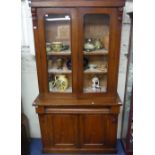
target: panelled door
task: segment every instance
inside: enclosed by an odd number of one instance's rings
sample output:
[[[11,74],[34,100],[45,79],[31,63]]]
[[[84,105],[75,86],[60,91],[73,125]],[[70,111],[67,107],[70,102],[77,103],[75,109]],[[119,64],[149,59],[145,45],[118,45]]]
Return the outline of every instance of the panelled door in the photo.
[[[103,114],[83,114],[85,115],[80,115],[80,143],[82,148],[87,148],[91,149],[96,148],[104,148],[109,146],[109,147],[113,146],[114,148],[116,145],[117,127],[117,115]]]

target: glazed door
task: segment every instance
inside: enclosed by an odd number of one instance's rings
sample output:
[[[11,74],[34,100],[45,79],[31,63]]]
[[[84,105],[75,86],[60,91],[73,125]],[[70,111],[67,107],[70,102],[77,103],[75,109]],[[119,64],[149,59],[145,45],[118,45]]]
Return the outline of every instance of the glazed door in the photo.
[[[62,95],[62,97],[67,96],[72,96],[76,94],[77,74],[77,70],[75,66],[77,63],[77,32],[76,28],[77,26],[77,22],[75,18],[77,13],[75,9],[69,8],[41,8],[37,10],[38,18],[38,26],[40,50],[40,55],[42,71],[42,81],[43,89],[44,93],[50,93],[50,94],[55,96],[59,95],[59,99]]]
[[[81,84],[80,89],[81,96],[85,97],[92,96],[107,96],[116,94],[117,86],[118,59],[119,57],[119,48],[120,26],[117,15],[117,9],[105,8],[84,8],[79,11],[80,20],[79,37],[79,48],[80,66],[81,69],[79,71],[80,78],[79,80]]]

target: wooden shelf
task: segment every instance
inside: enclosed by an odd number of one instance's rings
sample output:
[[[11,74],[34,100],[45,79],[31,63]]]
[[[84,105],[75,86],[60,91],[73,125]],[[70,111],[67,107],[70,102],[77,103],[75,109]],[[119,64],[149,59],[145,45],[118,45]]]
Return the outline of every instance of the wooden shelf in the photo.
[[[104,49],[99,49],[101,50],[89,51],[91,52],[83,51],[84,55],[108,55],[108,50]]]
[[[92,87],[90,87],[84,88],[84,93],[104,93],[108,90],[106,90],[106,86],[101,86],[101,89],[99,89],[93,90]]]
[[[65,91],[61,91],[59,90],[55,87],[51,89],[49,89],[49,92],[53,93],[51,92],[56,93],[72,93],[72,87],[67,88]]]
[[[107,74],[108,73],[107,69],[103,70],[95,69],[87,69],[83,72],[86,74]]]
[[[59,74],[71,74],[72,72],[72,71],[67,69],[67,68],[60,69],[54,68],[49,68],[48,71],[48,73]]]
[[[57,56],[61,55],[68,56],[66,55],[71,55],[71,51],[70,50],[67,50],[58,52],[54,51],[48,52],[47,53],[48,56],[53,55]]]

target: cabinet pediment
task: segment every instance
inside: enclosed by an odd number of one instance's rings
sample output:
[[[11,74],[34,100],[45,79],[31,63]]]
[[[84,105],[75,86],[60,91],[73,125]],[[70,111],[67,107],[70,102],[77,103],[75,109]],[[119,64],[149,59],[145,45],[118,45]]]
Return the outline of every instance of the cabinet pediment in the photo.
[[[79,7],[83,6],[86,7],[100,7],[105,6],[103,7],[112,6],[124,6],[125,2],[124,0],[32,0],[31,6],[34,7],[49,7],[47,6],[54,7],[60,6],[67,7]]]

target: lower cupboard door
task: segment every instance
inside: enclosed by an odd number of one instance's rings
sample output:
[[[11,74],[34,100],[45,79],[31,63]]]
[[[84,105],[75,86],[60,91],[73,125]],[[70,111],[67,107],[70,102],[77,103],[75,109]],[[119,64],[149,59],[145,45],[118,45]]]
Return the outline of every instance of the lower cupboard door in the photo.
[[[85,114],[80,116],[80,133],[81,147],[86,148],[98,148],[111,147],[115,147],[116,143],[117,127],[117,116],[113,115],[99,114]]]
[[[42,137],[44,147],[66,148],[77,147],[78,132],[77,131],[78,129],[77,124],[77,115],[73,114],[46,114],[44,115],[40,115],[40,121]]]

